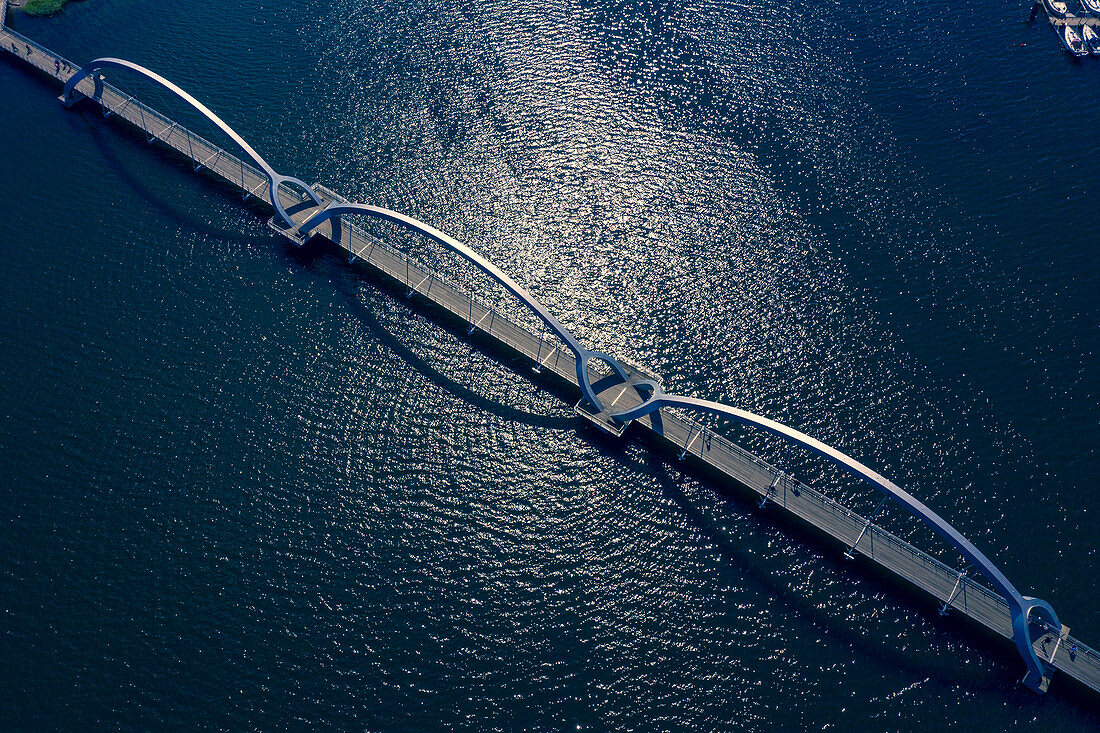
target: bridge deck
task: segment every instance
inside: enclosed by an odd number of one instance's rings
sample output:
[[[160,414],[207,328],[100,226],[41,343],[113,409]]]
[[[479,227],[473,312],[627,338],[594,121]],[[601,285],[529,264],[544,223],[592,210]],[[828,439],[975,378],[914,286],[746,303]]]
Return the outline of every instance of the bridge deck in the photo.
[[[814,489],[787,476],[758,457],[670,408],[659,411],[634,422],[833,538],[895,574],[1003,637],[1012,638],[1009,609],[1001,596]],[[574,355],[472,297],[442,275],[409,258],[356,225],[324,223],[316,233],[374,269],[470,324],[569,383],[577,384]],[[244,192],[270,204],[266,178],[261,171],[106,83],[100,102],[105,111],[123,119]],[[1068,635],[1059,643],[1036,640],[1035,647],[1038,657],[1096,691],[1100,691],[1100,654]],[[1,46],[48,74],[65,80],[67,73],[56,74],[55,61],[63,65],[67,61],[8,28],[0,27]],[[643,399],[633,387],[619,383],[603,387],[600,397],[609,408],[624,409],[640,404]],[[309,200],[290,190],[280,193],[282,202],[298,225],[318,209]],[[632,378],[654,379],[643,370],[626,365]],[[87,97],[94,92],[90,78],[77,87]],[[590,369],[589,376],[594,384],[608,375]],[[0,20],[6,8],[6,0],[0,0]],[[335,195],[319,190],[326,202]]]

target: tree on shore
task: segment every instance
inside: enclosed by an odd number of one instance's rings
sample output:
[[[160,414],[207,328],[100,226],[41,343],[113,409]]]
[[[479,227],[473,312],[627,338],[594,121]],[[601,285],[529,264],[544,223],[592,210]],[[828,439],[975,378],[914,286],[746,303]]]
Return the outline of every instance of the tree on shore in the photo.
[[[40,16],[53,14],[61,10],[70,0],[25,0],[21,9],[28,15]]]

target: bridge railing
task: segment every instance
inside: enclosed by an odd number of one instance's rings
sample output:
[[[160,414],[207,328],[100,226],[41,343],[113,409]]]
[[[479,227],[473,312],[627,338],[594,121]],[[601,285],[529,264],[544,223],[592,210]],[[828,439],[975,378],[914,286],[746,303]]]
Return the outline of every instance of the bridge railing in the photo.
[[[672,432],[694,435],[710,434],[709,449],[702,449],[703,441],[689,441],[701,447],[691,450],[692,454],[709,463],[708,454],[725,452],[735,463],[754,468],[758,475],[749,470],[737,478],[769,500],[797,513],[807,510],[806,504],[812,505],[821,513],[840,519],[845,533],[853,536],[849,541],[859,538],[858,547],[865,548],[885,545],[928,568],[940,578],[940,585],[947,590],[937,594],[941,601],[953,600],[952,605],[963,604],[979,596],[993,608],[1003,609],[1002,634],[1010,635],[1008,605],[999,593],[968,576],[960,576],[960,569],[952,567],[837,501],[780,470],[763,459],[720,435],[699,421],[685,416],[681,411],[663,408],[663,421],[671,417],[680,423],[679,430],[665,430],[666,434]]]
[[[409,289],[430,296],[433,288],[446,290],[450,296],[434,299],[459,317],[475,323],[482,330],[506,337],[522,353],[566,378],[575,376],[575,366],[572,354],[555,343],[547,341],[499,311],[475,299],[465,288],[437,270],[427,266],[358,226],[342,221],[349,232],[352,251],[362,256],[373,248],[386,252],[381,268]],[[947,583],[964,585],[967,592],[986,596],[990,602],[1004,607],[1007,620],[1007,606],[999,594],[967,577],[959,579],[959,571],[949,566],[838,502],[781,471],[754,454],[712,432],[700,422],[676,415],[687,435],[710,433],[712,448],[728,453],[737,464],[753,466],[769,485],[779,475],[787,489],[826,514],[842,518],[853,531],[863,531],[869,543],[887,544],[931,569]],[[104,110],[123,116],[151,136],[191,159],[196,164],[206,166],[243,191],[270,203],[266,175],[241,158],[183,127],[162,113],[105,82],[99,103]],[[51,64],[56,56],[28,39],[27,44]],[[300,204],[308,198],[295,188],[283,193]],[[767,494],[746,475],[740,478],[760,493]],[[452,307],[460,302],[466,307]]]
[[[416,292],[428,297],[477,329],[500,336],[520,352],[539,363],[540,368],[548,368],[563,377],[575,381],[575,363],[572,353],[556,342],[548,341],[517,322],[512,317],[474,297],[463,284],[426,265],[358,226],[344,222],[340,225],[346,228],[352,253],[364,259],[370,259],[374,265],[405,286],[409,292]],[[377,256],[380,249],[384,257]]]
[[[409,256],[359,227],[344,223],[362,249],[372,246],[383,248],[397,265],[389,274],[409,288],[426,294],[434,288],[444,288],[452,295],[441,302],[461,318],[473,316],[478,328],[499,335],[506,334],[520,352],[568,379],[576,371],[572,354],[555,342],[549,341],[523,327],[500,311],[474,298],[464,286]],[[246,193],[271,204],[267,177],[250,163],[179,124],[161,112],[109,83],[103,81],[98,102],[105,115],[116,114],[144,131],[151,141],[155,139],[191,159],[196,168],[206,167]],[[19,33],[3,27],[0,34],[7,36],[6,42],[20,44],[7,48],[45,72],[63,81],[80,67]],[[76,89],[90,99],[94,93],[94,79],[84,79]],[[304,203],[308,198],[295,187],[281,193],[296,203]],[[55,62],[72,70],[57,73]],[[457,301],[465,302],[466,309],[450,307]]]
[[[157,140],[192,160],[192,164],[197,168],[206,167],[214,171],[229,182],[247,193],[270,203],[267,177],[263,172],[233,153],[182,126],[161,112],[111,84],[104,82],[98,102],[105,113],[116,114],[142,130],[153,140]],[[82,84],[94,86],[94,82],[88,80]]]
[[[855,542],[859,549],[908,580],[918,581],[897,557],[905,557],[931,571],[936,583],[917,583],[940,600],[971,615],[1006,637],[1012,636],[1009,609],[1001,595],[820,492],[786,474],[754,454],[716,434],[697,421],[665,410],[667,423],[678,425],[678,431],[666,431],[666,436],[682,447],[690,446],[692,433],[710,433],[710,450],[727,453],[739,467],[734,477],[760,494],[783,505],[795,515],[811,521],[810,513],[834,517],[834,528],[825,530],[842,542]],[[466,286],[413,258],[387,242],[348,222],[340,224],[350,233],[345,245],[412,291],[419,292],[482,330],[494,335],[570,382],[577,377],[572,353],[473,297]],[[101,100],[104,110],[118,114],[199,165],[209,168],[232,185],[270,203],[266,175],[242,159],[181,126],[158,111],[105,83]],[[770,494],[768,488],[781,475],[782,487],[799,498],[795,503]],[[1082,658],[1100,661],[1098,652],[1070,638]],[[36,65],[44,69],[56,57],[32,42],[28,45],[41,51]],[[294,187],[281,195],[303,204],[308,198]],[[385,253],[385,257],[368,257],[371,249]],[[700,450],[697,454],[706,462],[707,454]]]
[[[572,354],[555,342],[548,341],[500,311],[475,298],[465,287],[436,269],[426,265],[358,226],[342,221],[349,234],[352,252],[361,255],[373,248],[386,252],[389,267],[384,269],[389,275],[412,291],[431,297],[433,291],[444,289],[450,297],[432,298],[461,318],[469,319],[480,329],[508,339],[520,352],[567,379],[576,373]],[[262,172],[236,155],[181,126],[169,117],[105,81],[98,101],[104,111],[123,117],[150,136],[192,160],[193,165],[208,168],[239,189],[270,204],[268,180]],[[284,190],[281,195],[295,203],[306,203],[308,197],[296,188]],[[92,80],[85,80],[80,91],[89,97],[95,87]]]
[[[57,78],[65,79],[69,75],[64,72],[58,73],[54,65],[55,60],[60,65],[67,65],[71,68],[76,69],[80,68],[61,55],[57,54],[27,37],[13,30],[9,27],[4,26],[0,29],[0,33],[4,38],[4,49],[23,58],[41,70]]]
[[[690,434],[710,433],[711,450],[727,453],[737,465],[751,467],[755,473],[744,472],[737,478],[761,494],[769,496],[768,486],[780,475],[783,487],[798,497],[797,507],[791,502],[779,502],[798,515],[812,505],[818,513],[834,517],[842,524],[844,535],[861,536],[859,548],[887,546],[931,570],[939,579],[940,590],[931,590],[934,595],[957,606],[979,597],[1003,621],[996,624],[1000,632],[1010,636],[1008,606],[999,594],[874,523],[835,500],[784,473],[757,456],[713,432],[696,420],[669,414],[688,437],[680,446],[690,444]],[[517,350],[566,379],[575,380],[575,366],[572,354],[477,299],[463,286],[358,226],[342,221],[349,234],[351,252],[367,259],[410,290],[426,295],[458,316],[513,345]],[[206,166],[238,188],[270,203],[266,176],[249,163],[178,124],[160,112],[104,82],[100,103],[106,111],[116,113],[198,164]],[[308,198],[296,189],[289,189],[282,195],[303,204]],[[385,257],[370,256],[371,249],[385,253]],[[53,54],[42,54],[52,64]],[[702,450],[697,455],[707,460]],[[42,48],[32,42],[31,48]]]

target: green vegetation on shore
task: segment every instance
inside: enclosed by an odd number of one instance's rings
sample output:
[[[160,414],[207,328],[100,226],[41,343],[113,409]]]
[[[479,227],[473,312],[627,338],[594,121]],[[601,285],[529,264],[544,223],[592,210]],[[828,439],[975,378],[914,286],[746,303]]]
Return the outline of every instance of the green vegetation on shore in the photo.
[[[40,16],[49,15],[59,11],[71,0],[25,0],[21,8],[27,15]]]

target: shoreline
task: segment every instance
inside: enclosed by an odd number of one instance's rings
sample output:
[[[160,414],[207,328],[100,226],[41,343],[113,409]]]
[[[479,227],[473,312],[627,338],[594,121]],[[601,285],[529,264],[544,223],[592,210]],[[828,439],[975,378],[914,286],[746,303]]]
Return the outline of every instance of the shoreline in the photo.
[[[18,9],[27,15],[31,16],[40,17],[52,15],[62,11],[72,0],[10,0],[9,7],[14,9]]]

